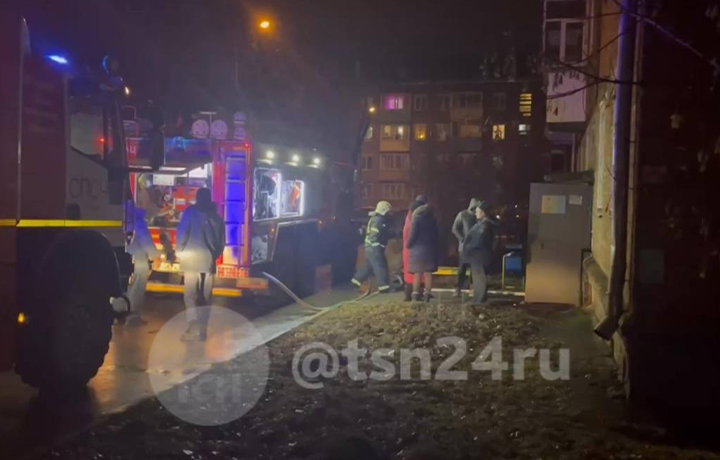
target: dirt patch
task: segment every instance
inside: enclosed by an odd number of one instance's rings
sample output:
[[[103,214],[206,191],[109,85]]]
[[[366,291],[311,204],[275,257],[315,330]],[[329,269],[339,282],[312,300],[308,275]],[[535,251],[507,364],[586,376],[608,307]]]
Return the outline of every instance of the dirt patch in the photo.
[[[514,348],[550,349],[550,370],[558,370],[563,341],[542,332],[562,315],[580,315],[573,311],[539,314],[512,307],[471,307],[394,303],[347,306],[325,315],[270,344],[271,377],[259,403],[240,420],[217,427],[197,427],[176,419],[153,398],[115,417],[42,456],[48,459],[337,459],[460,459],[483,458],[552,459],[663,459],[720,458],[710,453],[670,447],[662,430],[633,426],[624,420],[612,367],[592,359],[570,360],[569,379],[547,380],[537,357],[525,359],[523,380],[518,378]],[[319,341],[341,351],[354,341],[369,352],[355,362],[341,355],[336,377],[308,379],[311,384],[322,384],[322,389],[312,390],[301,387],[292,376],[293,354],[306,344]],[[418,358],[409,367],[411,379],[402,379],[403,350],[424,350],[430,361],[429,378],[424,380]],[[372,351],[397,372],[377,378],[381,370],[372,359]],[[467,372],[467,380],[438,380],[447,371]],[[493,367],[489,344],[497,344],[498,336],[502,342]],[[229,372],[242,365],[242,358],[220,365]],[[504,361],[509,365],[495,381],[488,367],[501,368]],[[488,352],[488,360],[477,361],[484,350]],[[358,378],[376,371],[375,378]]]

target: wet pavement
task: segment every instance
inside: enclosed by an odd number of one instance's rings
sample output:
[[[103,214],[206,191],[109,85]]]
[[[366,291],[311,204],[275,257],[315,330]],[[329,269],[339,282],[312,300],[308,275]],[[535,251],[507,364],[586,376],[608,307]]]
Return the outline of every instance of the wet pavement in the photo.
[[[102,368],[82,393],[61,397],[47,397],[22,383],[13,372],[0,373],[0,459],[20,454],[31,454],[30,447],[36,448],[82,430],[104,416],[121,411],[155,394],[149,378],[154,373],[164,373],[163,385],[170,387],[191,377],[180,372],[173,373],[158,367],[148,366],[148,355],[162,327],[178,314],[183,315],[182,299],[179,295],[148,295],[144,316],[148,324],[135,328],[117,325],[113,327],[113,338]],[[264,343],[278,337],[317,316],[319,311],[295,303],[275,310],[248,299],[216,298],[216,303],[247,318]],[[222,330],[229,327],[210,318],[209,337],[229,337],[223,341],[210,340],[201,346],[177,341],[160,345],[164,352],[170,354],[186,368],[201,372],[215,362],[231,359],[247,347],[240,334]],[[319,307],[326,307],[356,298],[358,294],[354,289],[347,287],[318,294],[305,300],[310,304]]]

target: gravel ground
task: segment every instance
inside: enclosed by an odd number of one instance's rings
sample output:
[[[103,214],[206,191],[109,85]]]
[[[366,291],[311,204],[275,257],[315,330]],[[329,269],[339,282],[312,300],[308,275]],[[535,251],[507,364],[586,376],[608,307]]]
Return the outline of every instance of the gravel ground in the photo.
[[[559,365],[558,348],[571,345],[550,332],[554,324],[584,315],[580,311],[534,310],[504,306],[476,306],[409,304],[392,302],[379,305],[358,305],[342,307],[269,344],[270,377],[260,402],[241,419],[218,427],[199,427],[178,420],[154,398],[113,417],[40,456],[49,459],[314,459],[584,459],[720,459],[720,455],[681,447],[662,429],[628,420],[612,366],[607,357],[571,352],[570,379],[549,381],[543,378],[537,357],[526,360],[523,380],[514,379],[514,348],[550,349],[553,370]],[[348,374],[353,361],[340,357],[340,371],[336,377],[310,379],[311,383],[324,385],[320,390],[305,389],[295,382],[292,370],[293,355],[300,347],[319,340],[341,351],[353,340],[371,352],[383,349],[396,350],[377,353],[398,369],[403,349],[428,349],[434,377],[456,352],[456,347],[438,345],[438,339],[455,336],[464,339],[467,353],[452,366],[452,371],[468,371],[467,381],[421,379],[419,364],[412,367],[412,380],[402,380],[398,374],[388,380],[353,380]],[[502,337],[502,358],[511,364],[500,380],[492,380],[490,370],[473,370],[473,363],[494,337]],[[219,365],[229,373],[244,366],[242,358]],[[378,371],[368,356],[359,360],[359,371]]]

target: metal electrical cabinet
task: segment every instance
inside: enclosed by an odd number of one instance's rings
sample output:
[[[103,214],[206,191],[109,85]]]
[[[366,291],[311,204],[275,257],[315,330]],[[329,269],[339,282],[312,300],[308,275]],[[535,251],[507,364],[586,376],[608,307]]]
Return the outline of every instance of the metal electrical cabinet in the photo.
[[[581,301],[581,278],[583,254],[591,249],[592,207],[593,187],[585,184],[535,183],[531,185],[529,211],[528,245],[529,249],[526,276],[526,303],[557,303],[579,305]]]

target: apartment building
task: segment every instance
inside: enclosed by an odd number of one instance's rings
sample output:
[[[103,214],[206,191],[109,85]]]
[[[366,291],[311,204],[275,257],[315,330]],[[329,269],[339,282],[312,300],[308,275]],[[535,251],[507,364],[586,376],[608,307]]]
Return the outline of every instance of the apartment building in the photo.
[[[613,335],[609,342],[630,399],[662,408],[683,410],[695,415],[720,408],[716,394],[720,384],[720,366],[716,365],[720,350],[720,209],[715,198],[720,177],[720,119],[717,60],[720,19],[720,2],[683,2],[584,0],[545,0],[545,55],[557,64],[545,66],[548,101],[547,123],[554,149],[566,144],[572,146],[569,179],[586,181],[593,187],[591,253],[583,262],[587,304],[592,306],[601,336]],[[634,50],[631,78],[618,83],[620,42]],[[629,168],[621,177],[616,166],[622,163],[622,149],[628,150]],[[628,99],[631,110],[621,110],[617,100],[622,96]],[[625,230],[626,254],[615,252],[623,236]],[[632,89],[631,97],[620,91],[623,85]],[[618,139],[618,132],[630,131],[628,136]],[[614,291],[612,279],[621,281]]]
[[[530,179],[545,170],[540,164],[544,146],[545,105],[540,81],[516,80],[512,81],[459,81],[423,82],[388,85],[369,94],[363,102],[363,108],[368,111],[371,120],[361,151],[356,207],[370,209],[378,200],[388,200],[397,209],[406,209],[411,199],[422,192],[441,208],[437,211],[452,217],[473,196],[480,196],[499,204],[525,200]]]

